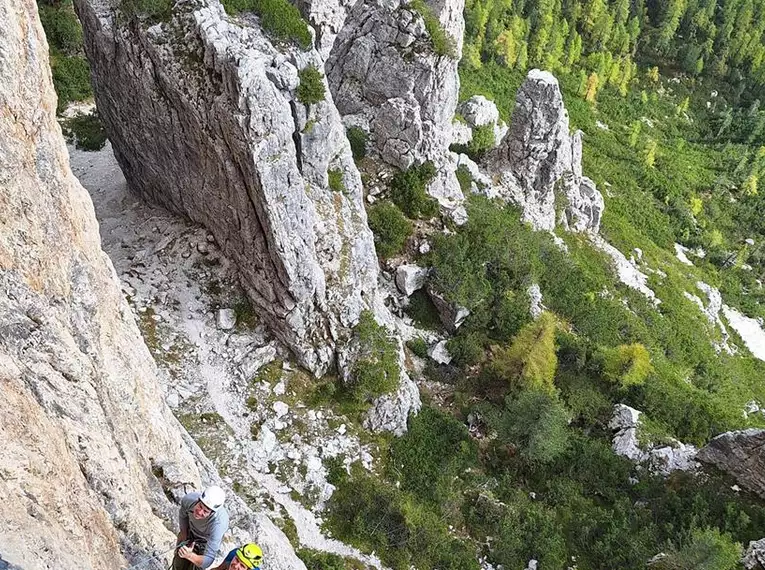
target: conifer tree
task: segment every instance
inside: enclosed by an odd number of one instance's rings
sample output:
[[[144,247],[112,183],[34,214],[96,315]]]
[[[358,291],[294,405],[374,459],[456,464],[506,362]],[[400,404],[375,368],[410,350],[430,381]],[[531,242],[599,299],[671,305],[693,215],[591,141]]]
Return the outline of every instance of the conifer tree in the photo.
[[[595,103],[598,88],[599,84],[599,79],[597,73],[593,72],[588,76],[584,99],[590,103]]]

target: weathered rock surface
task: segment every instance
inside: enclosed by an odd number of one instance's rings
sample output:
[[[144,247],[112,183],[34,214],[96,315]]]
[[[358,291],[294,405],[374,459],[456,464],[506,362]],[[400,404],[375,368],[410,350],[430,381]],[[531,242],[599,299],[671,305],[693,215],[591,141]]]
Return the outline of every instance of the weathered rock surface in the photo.
[[[463,16],[464,0],[435,0],[428,3],[447,33],[454,41],[455,57],[435,54],[421,15],[400,1],[373,0],[366,2],[357,2],[349,13],[326,62],[327,78],[339,110],[346,120],[358,125],[365,125],[370,135],[371,148],[386,162],[401,169],[432,160],[438,171],[428,190],[447,210],[457,211],[458,217],[464,217],[463,197],[454,173],[456,166],[450,160],[448,150],[452,136],[451,123],[458,99],[459,85],[457,65],[460,55],[464,25]]]
[[[568,114],[564,106],[557,79],[551,73],[533,69],[517,93],[510,129],[498,148],[486,157],[487,169],[501,180],[497,189],[502,196],[520,205],[525,219],[539,229],[552,230],[558,222],[568,229],[579,232],[586,231],[597,233],[604,205],[603,197],[590,179],[582,175],[581,159],[582,147],[582,135],[580,131],[570,134]]]
[[[765,539],[750,542],[744,556],[741,561],[746,570],[765,570]]]
[[[454,334],[463,323],[470,313],[468,309],[462,306],[451,303],[442,295],[431,286],[427,286],[426,290],[429,296],[436,308],[440,319],[445,328],[450,332]]]
[[[396,285],[399,291],[408,297],[424,286],[429,272],[428,268],[423,268],[414,264],[403,264],[396,269],[395,280]]]
[[[102,252],[91,200],[70,171],[66,149],[55,117],[56,101],[48,65],[48,49],[33,0],[0,0],[0,147],[0,381],[0,549],[5,560],[22,568],[125,568],[121,552],[130,557],[167,549],[172,542],[175,512],[155,475],[161,470],[174,473],[174,485],[199,485],[200,476],[177,423],[166,407],[158,387],[154,362],[141,338],[108,258]]]
[[[640,446],[638,435],[640,411],[623,404],[615,404],[613,415],[608,425],[615,433],[612,443],[612,448],[616,454],[627,458],[636,463],[645,463],[652,472],[663,475],[667,475],[676,470],[691,471],[697,468],[696,458],[698,451],[694,446],[684,444],[678,441],[673,441],[671,445],[657,446],[644,449]]]
[[[710,464],[731,475],[743,487],[765,498],[765,429],[748,429],[740,431],[728,432],[717,436],[699,451],[698,458],[702,462]]]
[[[239,266],[243,285],[277,336],[294,351],[303,366],[320,375],[335,363],[335,353],[347,338],[362,309],[371,305],[376,294],[377,261],[362,202],[362,188],[342,123],[329,95],[324,102],[307,106],[296,100],[297,70],[312,65],[322,68],[322,60],[315,51],[303,52],[295,48],[276,49],[256,25],[227,17],[217,1],[178,2],[171,21],[150,27],[116,17],[105,0],[79,0],[75,3],[84,27],[86,51],[91,63],[97,104],[122,169],[132,189],[143,196],[208,227],[225,254]],[[328,185],[328,170],[341,171],[345,192],[333,192]]]
[[[499,112],[495,103],[480,95],[475,95],[462,103],[458,106],[457,110],[467,122],[467,126],[470,132],[469,136],[467,140],[471,140],[473,135],[472,130],[478,127],[492,127],[494,134],[494,144],[498,145],[501,141],[508,131],[508,127],[499,117]],[[455,129],[453,125],[453,138]]]

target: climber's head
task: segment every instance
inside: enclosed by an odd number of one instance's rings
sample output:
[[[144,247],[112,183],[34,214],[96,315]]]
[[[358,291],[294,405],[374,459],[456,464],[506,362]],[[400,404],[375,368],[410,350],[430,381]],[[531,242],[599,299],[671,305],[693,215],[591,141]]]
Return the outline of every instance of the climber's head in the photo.
[[[229,570],[249,570],[257,568],[261,565],[263,558],[263,553],[260,547],[253,543],[249,543],[244,545],[236,551],[236,555],[229,566]]]
[[[210,486],[204,490],[199,500],[194,507],[192,513],[193,517],[198,520],[206,518],[221,507],[225,500],[225,493],[219,486]]]

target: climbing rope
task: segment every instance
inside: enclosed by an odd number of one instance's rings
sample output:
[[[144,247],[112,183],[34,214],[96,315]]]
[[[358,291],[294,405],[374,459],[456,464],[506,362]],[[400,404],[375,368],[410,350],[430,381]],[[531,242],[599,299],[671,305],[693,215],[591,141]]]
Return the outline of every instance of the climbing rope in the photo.
[[[174,551],[178,548],[188,543],[188,541],[183,541],[183,542],[176,544],[168,550],[163,552],[147,558],[135,564],[129,566],[124,569],[127,570],[133,570],[137,568],[141,567],[148,562],[155,561],[159,562],[159,559]]]

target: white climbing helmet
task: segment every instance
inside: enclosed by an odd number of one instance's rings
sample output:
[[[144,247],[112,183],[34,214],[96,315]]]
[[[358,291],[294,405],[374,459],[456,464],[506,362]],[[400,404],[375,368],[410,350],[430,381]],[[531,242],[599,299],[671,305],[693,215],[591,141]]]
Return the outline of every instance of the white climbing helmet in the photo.
[[[200,501],[206,506],[213,511],[217,511],[225,503],[225,492],[218,486],[210,486],[205,489],[200,497]]]

